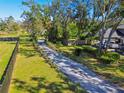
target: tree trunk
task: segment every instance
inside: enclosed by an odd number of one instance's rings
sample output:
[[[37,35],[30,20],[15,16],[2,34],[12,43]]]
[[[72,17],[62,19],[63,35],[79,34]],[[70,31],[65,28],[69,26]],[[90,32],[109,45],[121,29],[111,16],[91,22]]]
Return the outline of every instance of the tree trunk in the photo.
[[[104,35],[106,31],[105,29],[102,29],[102,31],[100,31],[100,38],[99,49],[98,48],[99,52],[99,55],[101,55],[103,47],[101,46],[103,45]]]
[[[52,27],[48,34],[48,41],[55,43],[57,42],[57,38],[58,34],[57,27],[53,26],[55,27]]]
[[[110,41],[112,36],[115,31],[115,30],[112,29],[109,35],[106,45],[105,52],[106,52],[109,47]]]
[[[64,27],[63,30],[63,37],[62,41],[63,45],[69,46],[68,45],[68,37],[69,37],[66,27]]]

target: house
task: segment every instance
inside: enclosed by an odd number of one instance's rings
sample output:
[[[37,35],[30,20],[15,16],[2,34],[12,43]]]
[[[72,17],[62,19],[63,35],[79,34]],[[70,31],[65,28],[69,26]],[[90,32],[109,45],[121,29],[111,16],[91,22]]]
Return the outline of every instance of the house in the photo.
[[[118,26],[116,31],[113,31],[113,34],[112,34],[109,47],[112,48],[116,49],[114,48],[120,48],[124,47],[124,24],[122,24]],[[107,30],[104,36],[104,41],[102,42],[106,43],[107,39],[108,40],[111,30],[111,28]]]

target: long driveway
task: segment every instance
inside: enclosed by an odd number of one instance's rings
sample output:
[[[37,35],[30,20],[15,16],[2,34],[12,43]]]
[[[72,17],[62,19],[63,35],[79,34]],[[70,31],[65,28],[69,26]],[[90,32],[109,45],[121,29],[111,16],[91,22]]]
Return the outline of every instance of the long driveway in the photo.
[[[55,51],[51,49],[45,45],[44,40],[39,40],[38,43],[39,43],[39,47],[43,49],[43,54],[49,58],[49,59],[53,61],[53,64],[55,64],[59,70],[65,74],[69,79],[75,83],[80,83],[81,86],[87,90],[87,92],[92,93],[124,93],[124,90],[123,90],[118,87],[111,84],[106,81],[101,79],[100,77],[90,70],[85,66],[74,61],[70,59]]]

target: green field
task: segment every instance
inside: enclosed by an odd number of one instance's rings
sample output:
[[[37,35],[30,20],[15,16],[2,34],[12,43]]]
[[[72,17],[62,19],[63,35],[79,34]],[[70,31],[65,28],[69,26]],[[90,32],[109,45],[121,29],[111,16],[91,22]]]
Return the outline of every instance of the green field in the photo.
[[[0,42],[0,81],[3,74],[8,63],[12,53],[15,46],[15,42]]]
[[[41,57],[39,53],[35,50],[29,37],[21,36],[19,52],[17,56],[17,59],[15,65],[9,90],[9,93],[84,93],[81,88],[78,88],[78,90],[75,90],[76,87],[70,82],[69,83],[62,78],[60,73],[50,66],[45,59]]]
[[[13,32],[15,31],[11,32],[4,32],[0,31],[0,37],[18,37],[21,32],[22,31],[18,32]]]

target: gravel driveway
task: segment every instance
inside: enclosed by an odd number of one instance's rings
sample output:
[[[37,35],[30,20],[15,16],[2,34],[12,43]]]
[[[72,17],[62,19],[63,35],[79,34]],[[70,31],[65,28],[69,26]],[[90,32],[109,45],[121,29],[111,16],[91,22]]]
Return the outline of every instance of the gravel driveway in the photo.
[[[85,66],[74,61],[70,59],[55,51],[51,49],[45,45],[44,40],[39,40],[38,43],[39,43],[39,47],[43,49],[44,56],[45,54],[49,59],[53,61],[53,65],[54,63],[62,73],[63,72],[66,76],[67,75],[68,78],[75,83],[80,83],[81,86],[87,90],[87,92],[92,93],[124,93],[124,90],[123,90],[118,87],[111,84],[104,80],[103,80],[97,75]]]

